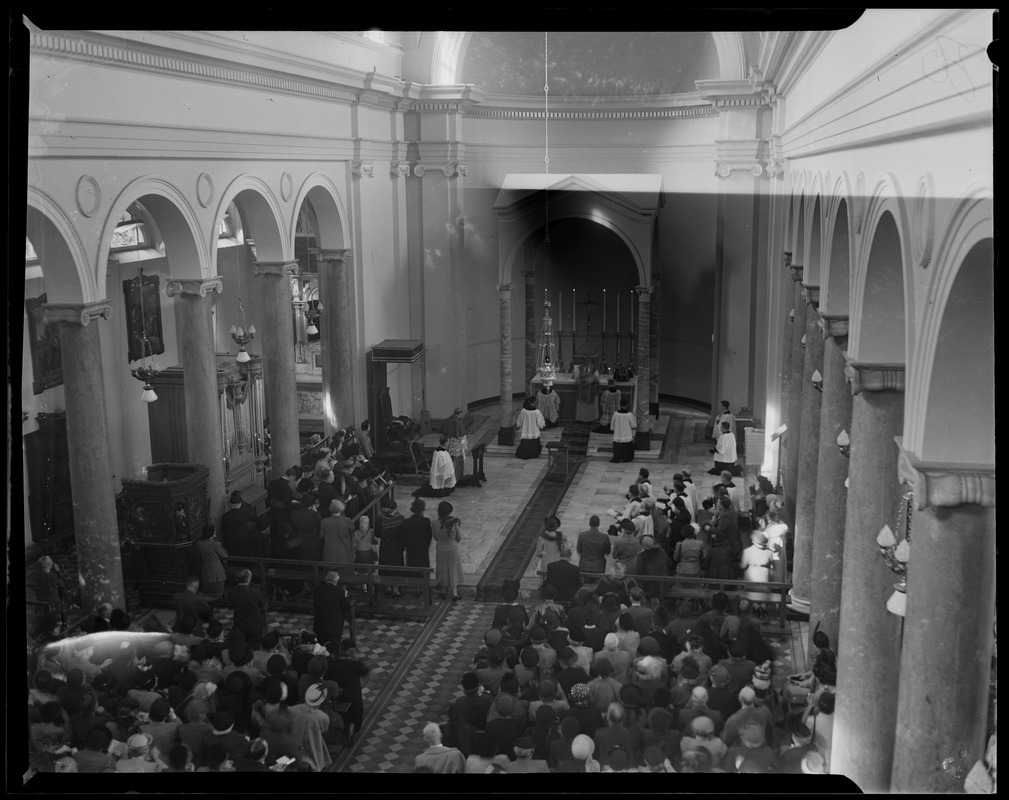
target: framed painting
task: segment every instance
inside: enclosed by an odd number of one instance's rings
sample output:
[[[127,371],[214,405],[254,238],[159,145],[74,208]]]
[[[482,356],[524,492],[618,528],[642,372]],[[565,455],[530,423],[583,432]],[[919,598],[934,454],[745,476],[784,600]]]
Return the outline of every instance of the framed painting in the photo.
[[[58,324],[52,323],[46,324],[43,319],[42,307],[47,301],[46,294],[24,300],[27,317],[30,350],[33,372],[33,394],[40,394],[47,389],[63,384],[60,341]]]
[[[128,362],[138,361],[144,355],[141,344],[145,329],[150,348],[146,355],[151,356],[165,353],[160,300],[160,280],[158,275],[142,275],[122,282],[125,299],[125,316],[127,329],[128,351]]]

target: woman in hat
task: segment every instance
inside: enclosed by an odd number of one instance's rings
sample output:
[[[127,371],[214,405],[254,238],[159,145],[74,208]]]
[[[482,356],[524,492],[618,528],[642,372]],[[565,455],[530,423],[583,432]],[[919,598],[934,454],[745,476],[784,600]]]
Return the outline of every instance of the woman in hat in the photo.
[[[448,501],[442,501],[438,507],[438,520],[433,527],[436,546],[436,585],[441,588],[442,598],[446,599],[450,593],[453,601],[461,599],[459,589],[464,579],[462,562],[459,551],[461,521],[452,516],[453,507]]]
[[[461,479],[465,473],[465,454],[469,450],[465,426],[463,422],[463,410],[459,407],[455,407],[452,415],[445,420],[440,431],[448,439],[445,445],[454,466],[456,480]]]
[[[547,425],[544,416],[536,407],[535,400],[529,396],[524,402],[523,408],[517,415],[515,426],[520,432],[520,443],[516,451],[516,457],[525,460],[539,457],[541,450],[540,431]]]
[[[537,543],[534,558],[539,560],[538,571],[545,572],[549,564],[559,560],[561,550],[565,548],[566,544],[563,533],[559,530],[560,522],[556,516],[549,516],[544,519],[544,528],[537,538]]]
[[[767,538],[761,531],[754,531],[751,535],[751,546],[747,547],[741,554],[740,565],[743,570],[743,579],[748,581],[761,582],[768,582],[770,578],[770,567],[773,561],[773,554],[766,548]]]
[[[579,734],[573,740],[571,744],[571,750],[573,759],[579,763],[580,768],[578,771],[589,773],[594,773],[601,772],[601,766],[593,757],[595,749],[595,743],[592,738],[584,734]]]
[[[694,522],[684,526],[682,531],[685,538],[676,544],[673,555],[673,559],[676,563],[676,574],[682,576],[701,577],[702,565],[707,557],[707,547],[695,537],[699,528]]]

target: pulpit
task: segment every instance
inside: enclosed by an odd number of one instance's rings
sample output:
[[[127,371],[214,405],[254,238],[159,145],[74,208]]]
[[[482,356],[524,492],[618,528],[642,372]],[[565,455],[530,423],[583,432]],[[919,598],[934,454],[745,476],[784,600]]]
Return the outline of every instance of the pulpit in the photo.
[[[138,605],[145,608],[170,606],[172,595],[182,588],[188,575],[188,561],[194,541],[200,537],[208,517],[207,485],[209,470],[203,465],[180,463],[157,463],[145,468],[146,480],[122,479],[123,489],[116,497],[124,581],[129,611]]]

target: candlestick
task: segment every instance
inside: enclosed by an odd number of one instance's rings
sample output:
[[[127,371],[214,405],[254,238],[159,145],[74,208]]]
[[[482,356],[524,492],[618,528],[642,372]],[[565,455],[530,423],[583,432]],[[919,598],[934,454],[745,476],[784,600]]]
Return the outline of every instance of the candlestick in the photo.
[[[576,297],[576,290],[572,288],[572,333],[576,332],[576,312],[577,308]]]
[[[606,332],[606,290],[604,287],[603,292],[603,303],[602,310],[603,308],[602,321],[602,333],[605,334]]]

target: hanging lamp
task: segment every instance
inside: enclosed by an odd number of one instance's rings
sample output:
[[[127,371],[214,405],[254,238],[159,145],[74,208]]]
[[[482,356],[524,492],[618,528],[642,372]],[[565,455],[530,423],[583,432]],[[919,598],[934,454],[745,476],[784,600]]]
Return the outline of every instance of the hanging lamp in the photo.
[[[537,372],[544,385],[552,385],[559,367],[558,347],[552,328],[553,322],[550,315],[551,304],[549,298],[550,256],[549,217],[549,122],[548,99],[549,90],[548,77],[548,33],[544,32],[544,69],[545,81],[544,85],[545,99],[544,113],[545,129],[545,154],[544,158],[545,172],[544,190],[545,196],[544,248],[546,263],[544,274],[544,314],[538,346],[538,365]]]
[[[144,383],[141,399],[146,403],[150,403],[159,399],[151,383],[152,379],[162,370],[153,355],[152,347],[147,335],[146,311],[144,302],[143,279],[143,269],[140,268],[136,281],[138,287],[140,316],[141,323],[140,356],[131,366],[130,370],[133,377]]]
[[[240,348],[235,361],[243,364],[250,361],[251,357],[245,346],[254,339],[256,331],[254,325],[246,325],[246,320],[242,303],[241,288],[241,270],[240,266],[237,270],[238,296],[238,310],[235,323],[230,327],[230,334],[232,338]]]

